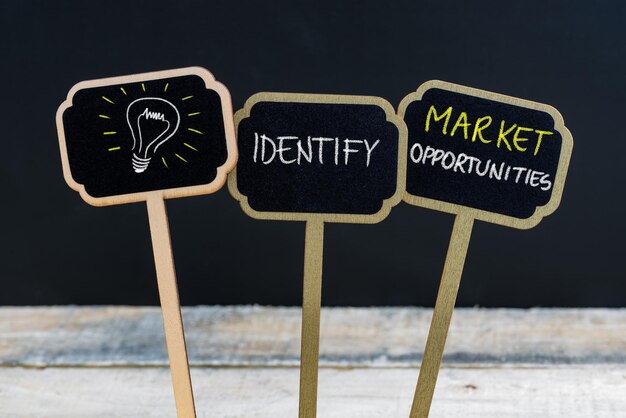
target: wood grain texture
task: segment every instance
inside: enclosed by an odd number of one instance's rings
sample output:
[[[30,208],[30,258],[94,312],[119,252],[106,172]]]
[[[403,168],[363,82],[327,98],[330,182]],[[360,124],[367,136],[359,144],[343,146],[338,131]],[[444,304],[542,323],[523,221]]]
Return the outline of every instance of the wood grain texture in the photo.
[[[442,368],[430,415],[434,418],[621,418],[626,410],[626,366],[583,366],[578,365],[552,368]],[[168,368],[54,368],[42,369],[0,368],[0,418],[142,418],[175,417],[175,409]],[[298,412],[298,368],[258,368],[206,368],[192,369],[198,418],[273,418],[296,417]],[[408,416],[415,382],[415,371],[408,369],[326,369],[320,369],[318,414],[319,418],[402,418]]]
[[[626,364],[626,309],[491,309],[461,308],[455,310],[444,355],[444,365],[503,364]],[[142,307],[106,306],[99,307],[0,307],[0,366],[168,366],[161,313],[159,307]],[[183,308],[187,345],[191,364],[197,366],[299,366],[301,312],[299,308],[279,308],[252,306],[233,307],[205,307]],[[322,308],[321,319],[320,362],[321,367],[417,367],[420,362],[432,314],[432,309],[416,308]]]
[[[513,417],[622,418],[626,407],[626,309],[493,309],[456,309],[431,410],[430,418],[502,418]],[[174,417],[175,413],[160,308],[104,307],[53,307],[28,308],[0,307],[0,418],[71,418]],[[198,307],[183,309],[191,361],[198,366],[192,369],[198,418],[258,418],[295,417],[298,413],[300,309],[256,307]],[[323,308],[322,313],[317,417],[324,418],[383,418],[408,416],[432,310],[415,308]]]

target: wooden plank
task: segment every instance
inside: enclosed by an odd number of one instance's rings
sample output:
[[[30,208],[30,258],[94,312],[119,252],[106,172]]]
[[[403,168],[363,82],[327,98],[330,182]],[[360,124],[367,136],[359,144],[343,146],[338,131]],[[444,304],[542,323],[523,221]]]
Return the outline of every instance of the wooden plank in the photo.
[[[430,418],[520,418],[537,417],[598,418],[623,417],[626,410],[626,365],[581,366],[576,365],[553,368],[445,368],[441,370]],[[0,368],[0,418],[85,418],[172,417],[176,414],[168,368],[56,368],[40,369]],[[224,418],[260,418],[297,417],[298,368],[193,368],[192,373],[199,417]],[[398,368],[334,369],[320,369],[318,418],[383,418],[408,416],[417,374],[416,370]]]
[[[556,309],[510,310],[462,309],[455,311],[446,352],[431,411],[431,418],[551,417],[586,418],[621,417],[626,409],[626,309]],[[159,308],[105,307],[7,308],[0,308],[0,418],[66,418],[175,417],[175,408],[166,354]],[[255,418],[296,416],[298,411],[298,367],[300,309],[288,308],[236,307],[201,307],[184,309],[191,359],[201,366],[192,369],[199,418]],[[426,335],[432,311],[415,308],[324,309],[322,315],[318,418],[382,418],[408,416],[418,371],[417,366]]]
[[[453,318],[443,363],[450,365],[475,364],[579,364],[626,363],[626,309],[457,309]],[[116,366],[138,365],[165,366],[167,361],[161,314],[159,308],[135,307],[2,307],[0,311],[0,366]],[[269,365],[282,366],[297,366],[299,362],[300,340],[300,308],[240,307],[204,307],[182,308],[191,364],[197,366]],[[431,309],[411,308],[323,308],[321,318],[320,366],[415,367],[419,365],[432,313]]]

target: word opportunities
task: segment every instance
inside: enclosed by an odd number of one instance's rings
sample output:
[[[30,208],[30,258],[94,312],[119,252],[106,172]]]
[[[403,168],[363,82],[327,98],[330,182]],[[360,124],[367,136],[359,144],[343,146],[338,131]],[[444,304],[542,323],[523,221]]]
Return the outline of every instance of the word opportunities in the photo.
[[[426,146],[425,150],[420,143],[416,143],[411,147],[410,154],[410,160],[414,163],[430,164],[432,166],[436,165],[444,170],[451,170],[456,173],[473,174],[482,177],[486,176],[490,179],[501,181],[512,181],[516,183],[521,183],[534,187],[539,187],[546,192],[552,188],[552,181],[549,174],[523,167],[516,167],[503,162],[499,164],[491,160],[484,161],[478,158],[463,153],[457,154],[451,151],[447,151]]]
[[[455,213],[471,213],[473,218],[524,228],[532,226],[554,210],[559,202],[572,146],[571,136],[558,112],[549,106],[437,81],[426,83],[402,101],[399,112],[408,126],[408,162],[405,200],[410,203]]]
[[[240,157],[238,165],[229,182],[229,188],[247,213],[256,218],[306,220],[317,214],[325,221],[370,222],[380,221],[401,198],[404,184],[406,157],[406,129],[389,104],[381,98],[364,97],[260,93],[249,99],[244,108],[235,115]]]
[[[73,88],[57,114],[57,123],[66,182],[90,203],[98,205],[145,200],[145,194],[157,190],[166,190],[163,197],[175,197],[213,192],[225,182],[227,173],[237,160],[230,96],[224,86],[216,82],[208,71],[200,68],[183,69],[81,82]]]

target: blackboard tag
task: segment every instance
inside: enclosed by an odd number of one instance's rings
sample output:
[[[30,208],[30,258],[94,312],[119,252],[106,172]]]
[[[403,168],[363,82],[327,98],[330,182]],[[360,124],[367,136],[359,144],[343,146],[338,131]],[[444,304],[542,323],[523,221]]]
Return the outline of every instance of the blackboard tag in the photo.
[[[237,153],[230,95],[226,87],[216,81],[209,71],[199,67],[147,73],[80,82],[73,87],[57,112],[56,119],[64,177],[69,186],[78,192],[87,203],[99,206],[146,201],[168,354],[178,417],[196,418],[192,385],[187,354],[165,203],[163,199],[213,193],[224,185],[229,171],[236,165]]]
[[[240,157],[236,169],[230,174],[228,182],[229,190],[247,215],[259,219],[306,221],[305,239],[299,401],[299,417],[316,417],[317,406],[318,365],[324,234],[324,222],[373,223],[383,220],[403,197],[406,174],[406,126],[388,102],[376,97],[278,93],[259,93],[247,100],[243,108],[235,114],[235,123]]]
[[[406,193],[404,200],[410,204],[467,216],[476,219],[517,228],[531,228],[559,206],[573,145],[572,138],[559,112],[551,106],[440,81],[428,81],[403,99],[398,112],[408,126],[408,137]]]
[[[78,192],[87,203],[98,206],[143,201],[156,193],[163,198],[170,198],[213,193],[225,183],[228,172],[234,167],[237,157],[230,94],[224,86],[215,80],[211,73],[200,67],[187,68],[86,81],[76,84],[57,112],[57,124],[64,176],[70,187]]]
[[[229,189],[247,214],[257,219],[270,219],[333,222],[374,223],[385,218],[393,206],[401,200],[404,189],[406,156],[406,127],[388,102],[376,97],[277,93],[260,93],[251,97],[235,115],[235,123],[240,156],[239,161],[229,180]]]

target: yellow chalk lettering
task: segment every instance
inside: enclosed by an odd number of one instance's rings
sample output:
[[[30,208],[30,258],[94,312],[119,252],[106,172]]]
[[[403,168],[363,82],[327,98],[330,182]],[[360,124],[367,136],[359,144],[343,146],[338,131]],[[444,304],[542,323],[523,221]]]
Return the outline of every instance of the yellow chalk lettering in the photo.
[[[542,141],[544,135],[553,135],[553,132],[549,131],[535,130],[535,131],[538,135],[537,142],[534,153],[535,157],[538,154]]]
[[[491,116],[484,116],[477,119],[474,129],[472,137],[472,142],[475,142],[477,137],[481,140],[480,141],[486,144],[492,142],[492,140],[486,140],[483,136],[482,131],[490,126],[493,120]],[[485,121],[487,122],[482,125],[480,124]]]
[[[513,138],[513,142],[514,146],[517,150],[521,152],[525,152],[527,149],[527,147],[523,147],[518,143],[520,142],[524,142],[529,140],[528,138],[520,137],[519,135],[520,131],[524,131],[531,132],[534,130],[532,128],[522,127],[523,126],[518,126],[517,130],[516,130]]]
[[[497,147],[500,148],[501,143],[504,142],[509,151],[512,151],[512,149],[509,142],[505,136],[509,134],[518,126],[514,123],[508,130],[504,131],[505,122],[503,119],[501,122],[497,143]]]
[[[441,121],[445,116],[445,120],[442,131],[443,135],[447,134],[447,128],[452,112],[452,106],[448,107],[441,115],[438,115],[434,105],[431,106],[428,112],[425,124],[425,131],[428,132],[430,127],[431,114],[436,122]]]
[[[464,138],[468,140],[468,127],[472,125],[468,121],[468,116],[466,112],[461,112],[451,132],[450,136],[454,136],[455,133],[458,127],[463,127],[464,134]]]

